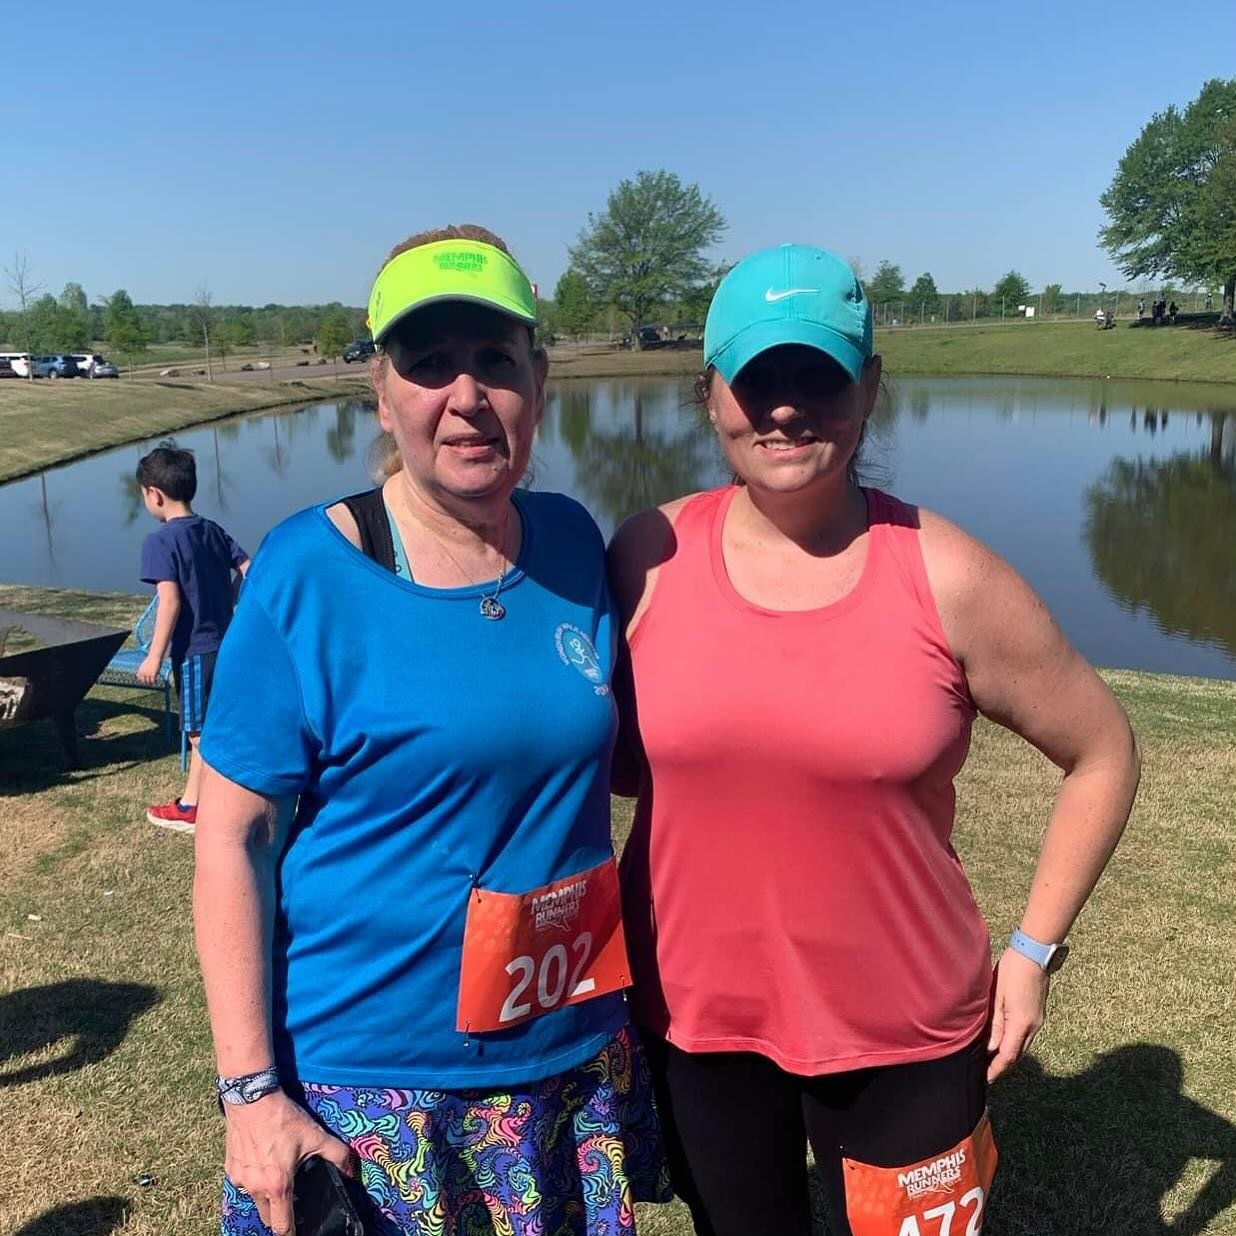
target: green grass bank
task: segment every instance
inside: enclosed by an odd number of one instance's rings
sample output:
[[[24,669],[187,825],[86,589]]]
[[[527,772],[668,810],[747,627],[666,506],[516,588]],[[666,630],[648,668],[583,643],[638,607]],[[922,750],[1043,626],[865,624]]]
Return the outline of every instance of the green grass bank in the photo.
[[[1100,331],[1087,322],[1016,321],[1011,323],[945,327],[912,327],[877,331],[876,342],[890,376],[1000,374],[1075,377],[1110,377],[1209,382],[1236,382],[1236,333],[1183,324],[1153,328],[1121,320],[1114,329]]]
[[[359,397],[370,390],[366,382],[355,377],[319,378],[285,381],[208,382],[183,379],[96,381],[0,381],[0,483],[128,442],[155,437],[207,421],[266,408],[332,399]]]
[[[125,1236],[204,1236],[215,1231],[223,1131],[210,1098],[212,1057],[190,930],[191,842],[146,825],[143,809],[180,785],[177,757],[165,744],[153,693],[95,689],[79,711],[83,768],[66,774],[51,724],[0,731],[0,1116],[8,1151],[0,1160],[0,1231],[82,1236],[113,1230],[102,1218],[123,1215]],[[1144,749],[1144,783],[1125,841],[1072,936],[1073,956],[1055,980],[1049,1020],[1030,1058],[994,1089],[991,1106],[1003,1158],[985,1231],[991,1236],[1186,1232],[1236,1235],[1236,1067],[1230,1050],[1236,989],[1232,787],[1236,782],[1236,684],[1117,671],[1105,674],[1132,716]],[[971,759],[959,780],[956,843],[997,940],[1016,922],[1058,775],[1038,754],[991,724],[978,724]],[[142,610],[144,597],[0,586],[0,605],[126,625]],[[676,1206],[641,1210],[643,1236],[691,1236],[685,1210]],[[619,844],[630,826],[629,803],[615,800],[613,820]]]

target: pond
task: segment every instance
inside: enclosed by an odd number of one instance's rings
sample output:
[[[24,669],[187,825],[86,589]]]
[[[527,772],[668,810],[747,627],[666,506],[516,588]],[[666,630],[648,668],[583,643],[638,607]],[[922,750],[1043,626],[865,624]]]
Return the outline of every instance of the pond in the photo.
[[[1070,637],[1096,664],[1236,679],[1236,388],[1180,384],[1011,378],[897,380],[873,421],[866,472],[870,481],[952,518],[1010,560],[1042,595]],[[553,386],[533,457],[533,486],[571,493],[589,507],[607,534],[631,511],[726,479],[718,452],[689,401],[689,386],[673,379],[563,381]],[[367,404],[347,401],[218,422],[176,436],[198,456],[198,511],[220,521],[252,553],[271,524],[301,507],[366,485],[366,450],[375,432]],[[137,570],[141,540],[152,529],[132,473],[145,441],[0,487],[0,581],[113,590],[138,590]]]

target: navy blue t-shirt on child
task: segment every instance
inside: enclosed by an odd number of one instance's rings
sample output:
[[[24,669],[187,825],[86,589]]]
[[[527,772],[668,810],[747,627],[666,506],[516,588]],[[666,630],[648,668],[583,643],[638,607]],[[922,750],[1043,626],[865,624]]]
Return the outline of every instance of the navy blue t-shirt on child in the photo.
[[[249,557],[221,526],[198,514],[168,520],[142,542],[141,577],[145,583],[177,582],[181,598],[181,607],[173,634],[169,654],[174,662],[217,650],[233,615],[232,572]]]

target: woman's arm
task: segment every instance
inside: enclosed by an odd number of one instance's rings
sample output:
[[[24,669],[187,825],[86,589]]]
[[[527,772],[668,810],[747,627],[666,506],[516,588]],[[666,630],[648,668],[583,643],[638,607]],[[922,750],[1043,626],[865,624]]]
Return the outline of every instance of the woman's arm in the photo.
[[[195,932],[220,1076],[237,1077],[274,1066],[270,1019],[270,979],[276,854],[283,826],[278,802],[232,783],[207,765],[204,769],[198,809],[194,895]],[[309,1155],[322,1155],[350,1174],[354,1159],[348,1146],[331,1136],[302,1108],[279,1090],[247,1105],[225,1105],[227,1127],[225,1168],[230,1179],[253,1197],[264,1222],[279,1236],[292,1231],[291,1184],[297,1165]]]
[[[1063,942],[1123,833],[1138,785],[1140,761],[1135,738],[1123,709],[1100,678],[1064,637],[1040,599],[1006,562],[952,525],[923,513],[923,555],[944,627],[979,712],[1028,740],[1062,770],[1063,778],[1049,819],[1020,927],[1043,944]],[[993,1080],[1025,1052],[1043,1021],[1049,977],[1035,962],[1006,949],[998,964],[990,1046],[994,1054],[988,1077]]]

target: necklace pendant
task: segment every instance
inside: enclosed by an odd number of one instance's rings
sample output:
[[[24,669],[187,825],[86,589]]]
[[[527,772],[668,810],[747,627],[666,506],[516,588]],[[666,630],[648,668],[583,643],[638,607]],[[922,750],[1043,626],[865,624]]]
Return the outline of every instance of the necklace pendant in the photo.
[[[505,608],[495,597],[486,596],[481,599],[479,610],[482,617],[494,621],[502,620],[506,614]]]

